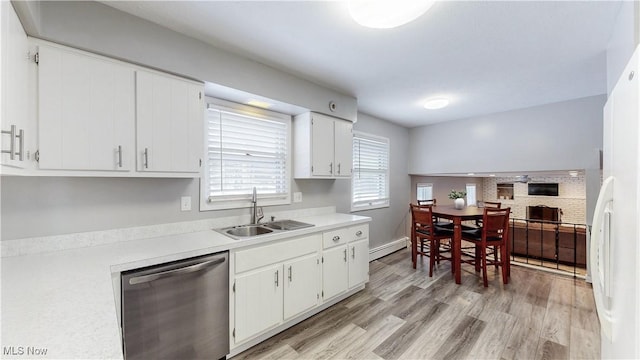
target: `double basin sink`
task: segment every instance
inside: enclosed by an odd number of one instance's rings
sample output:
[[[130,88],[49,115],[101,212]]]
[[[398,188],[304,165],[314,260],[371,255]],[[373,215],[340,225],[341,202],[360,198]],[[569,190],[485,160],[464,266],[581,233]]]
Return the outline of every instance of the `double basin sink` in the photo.
[[[269,234],[276,232],[295,230],[313,226],[315,225],[292,220],[281,220],[260,224],[242,225],[224,228],[215,230],[237,240],[243,238]]]

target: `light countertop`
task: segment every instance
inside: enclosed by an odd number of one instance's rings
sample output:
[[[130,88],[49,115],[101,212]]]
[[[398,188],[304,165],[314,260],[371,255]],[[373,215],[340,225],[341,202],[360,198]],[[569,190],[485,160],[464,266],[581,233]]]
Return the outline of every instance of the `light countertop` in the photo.
[[[1,304],[3,358],[91,359],[122,359],[122,352],[117,308],[119,304],[117,282],[119,272],[181,259],[265,243],[282,239],[370,221],[368,217],[345,214],[334,213],[296,218],[296,220],[314,224],[314,227],[265,235],[239,240],[234,240],[213,230],[127,241],[67,250],[2,258],[0,277],[2,281]],[[46,356],[27,355],[36,349],[46,349]]]

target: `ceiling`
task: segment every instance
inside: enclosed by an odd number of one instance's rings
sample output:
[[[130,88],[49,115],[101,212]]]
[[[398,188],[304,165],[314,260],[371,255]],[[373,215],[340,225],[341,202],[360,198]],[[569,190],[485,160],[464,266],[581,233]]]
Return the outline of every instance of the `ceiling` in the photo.
[[[616,1],[440,1],[430,11],[413,22],[394,29],[372,29],[361,27],[349,18],[345,1],[106,1],[108,5],[219,47],[357,98],[359,111],[409,127],[483,115],[606,93],[606,48],[620,4]],[[421,104],[426,98],[442,95],[450,97],[451,103],[446,109],[425,110]]]

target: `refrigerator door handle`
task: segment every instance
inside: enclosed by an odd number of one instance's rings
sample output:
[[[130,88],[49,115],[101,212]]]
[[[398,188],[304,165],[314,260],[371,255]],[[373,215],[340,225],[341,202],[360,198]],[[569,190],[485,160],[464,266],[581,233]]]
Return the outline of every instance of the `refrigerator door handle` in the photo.
[[[592,270],[592,282],[597,312],[600,322],[602,334],[608,338],[613,340],[612,328],[613,318],[610,307],[611,283],[612,265],[611,258],[612,252],[610,247],[612,231],[611,224],[611,219],[613,215],[609,205],[613,200],[614,177],[608,177],[604,181],[597,200],[592,225],[592,231],[590,253],[590,267]]]

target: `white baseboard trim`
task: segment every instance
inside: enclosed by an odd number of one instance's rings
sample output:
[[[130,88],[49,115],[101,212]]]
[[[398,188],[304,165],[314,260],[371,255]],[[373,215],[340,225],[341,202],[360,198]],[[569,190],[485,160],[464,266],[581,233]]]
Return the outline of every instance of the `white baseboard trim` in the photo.
[[[404,237],[399,239],[383,245],[370,249],[369,254],[369,262],[380,258],[402,249],[408,246],[409,241],[408,237]]]

